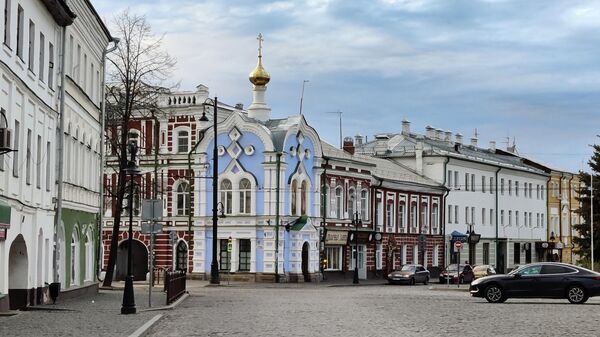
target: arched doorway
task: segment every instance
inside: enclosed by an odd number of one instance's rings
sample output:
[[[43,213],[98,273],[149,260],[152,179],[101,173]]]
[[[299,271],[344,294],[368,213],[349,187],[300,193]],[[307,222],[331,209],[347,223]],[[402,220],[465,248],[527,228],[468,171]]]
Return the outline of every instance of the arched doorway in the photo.
[[[28,279],[28,260],[27,247],[23,237],[20,233],[15,239],[11,245],[9,255],[9,294],[10,310],[17,310],[27,307]]]
[[[177,244],[176,249],[176,262],[175,266],[176,270],[180,270],[187,271],[188,260],[187,251],[187,246],[185,242],[181,241]]]
[[[309,264],[309,243],[305,241],[302,247],[302,272],[304,277],[304,281],[306,282],[310,282],[311,280],[308,268]]]
[[[148,272],[148,251],[145,245],[141,242],[137,240],[132,240],[132,273],[135,281],[139,281],[146,280],[146,275]],[[119,244],[117,257],[116,274],[116,280],[124,280],[127,275],[127,266],[128,240],[125,240]]]

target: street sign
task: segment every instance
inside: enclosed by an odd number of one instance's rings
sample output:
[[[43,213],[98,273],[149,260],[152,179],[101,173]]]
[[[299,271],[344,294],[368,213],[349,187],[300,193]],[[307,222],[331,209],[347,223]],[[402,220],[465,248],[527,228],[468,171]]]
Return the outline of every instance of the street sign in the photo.
[[[454,251],[457,252],[462,248],[462,242],[458,240],[454,242]]]
[[[147,223],[142,223],[141,228],[141,232],[144,234],[152,234],[161,233],[163,230],[163,224],[154,222],[151,222]]]
[[[162,220],[163,204],[161,199],[147,199],[142,201],[142,221],[158,221]]]

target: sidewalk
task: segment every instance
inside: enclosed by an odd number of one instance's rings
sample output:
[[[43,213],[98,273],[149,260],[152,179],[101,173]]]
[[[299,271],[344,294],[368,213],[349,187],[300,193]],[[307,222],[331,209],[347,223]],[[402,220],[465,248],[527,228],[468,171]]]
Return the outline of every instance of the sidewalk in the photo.
[[[123,282],[116,282],[111,290],[101,289],[98,294],[63,300],[59,296],[55,305],[50,304],[33,307],[33,310],[20,311],[14,316],[0,316],[0,336],[115,336],[129,336],[146,323],[161,313],[156,311],[144,311],[148,308],[148,284],[134,284],[134,291],[137,314],[127,315],[120,315],[123,293]],[[152,297],[152,307],[164,307],[166,303],[166,296],[161,285],[153,288]]]

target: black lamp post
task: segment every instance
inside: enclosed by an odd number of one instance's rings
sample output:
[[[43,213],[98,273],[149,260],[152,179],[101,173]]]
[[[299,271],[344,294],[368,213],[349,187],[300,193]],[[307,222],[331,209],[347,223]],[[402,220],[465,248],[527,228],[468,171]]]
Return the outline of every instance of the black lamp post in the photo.
[[[217,96],[212,101],[213,109],[213,129],[214,133],[213,148],[213,191],[212,200],[213,204],[212,213],[212,223],[213,227],[212,240],[212,252],[211,273],[210,284],[220,284],[217,256],[217,237],[218,209],[217,211],[218,203],[217,199],[218,195],[218,160],[217,137],[218,134],[217,129]],[[209,122],[204,110],[202,115],[199,121]],[[206,107],[206,103],[211,101],[211,99],[207,99],[204,103]]]
[[[467,225],[468,229],[466,233],[468,235],[469,251],[469,262],[470,264],[474,264],[475,260],[475,248],[476,244],[480,241],[481,234],[476,234],[474,230],[474,224],[472,223]]]
[[[555,233],[552,231],[550,235],[549,240],[552,243],[550,251],[550,261],[552,262],[556,262],[554,256],[554,248],[555,248],[554,244],[555,238],[556,240]]]
[[[125,281],[121,314],[136,314],[136,309],[133,286],[132,263],[132,250],[133,234],[132,225],[133,219],[134,181],[134,177],[140,174],[140,171],[135,161],[137,150],[137,144],[134,140],[130,140],[128,144],[128,148],[131,155],[131,159],[127,164],[126,172],[130,175],[130,188],[128,201],[129,203],[129,217],[128,240],[127,265],[127,275]]]
[[[352,224],[354,227],[354,231],[355,253],[354,257],[355,261],[355,265],[353,277],[353,284],[359,284],[358,265],[358,227],[363,225],[362,224],[362,220],[360,219],[358,211],[356,211],[353,217]]]

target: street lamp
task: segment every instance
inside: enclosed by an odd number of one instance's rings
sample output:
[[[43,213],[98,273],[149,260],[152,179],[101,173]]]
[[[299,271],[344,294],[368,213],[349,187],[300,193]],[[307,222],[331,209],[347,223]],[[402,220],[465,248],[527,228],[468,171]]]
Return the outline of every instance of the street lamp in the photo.
[[[553,244],[550,251],[550,261],[552,262],[556,262],[554,256],[554,246]],[[555,239],[556,239],[554,231],[551,231],[550,238],[549,236],[549,241],[550,241],[554,244]]]
[[[351,241],[355,241],[355,254],[354,252],[355,266],[353,276],[353,284],[359,284],[358,267],[358,227],[363,225],[362,224],[362,220],[360,219],[358,211],[357,210],[353,216],[352,223],[354,227],[354,231],[353,236]]]
[[[220,284],[217,257],[217,237],[218,209],[217,211],[218,204],[217,200],[218,194],[218,160],[217,137],[218,134],[217,129],[217,107],[218,101],[216,96],[213,100],[207,98],[204,103],[204,108],[207,103],[212,101],[213,109],[213,130],[214,134],[213,147],[213,190],[212,201],[213,205],[212,212],[212,223],[213,227],[212,240],[212,252],[211,273],[210,284]],[[203,122],[207,122],[209,121],[205,114],[205,110],[203,108],[203,114],[199,120]]]
[[[125,281],[121,314],[132,314],[136,313],[136,309],[133,286],[132,263],[132,252],[133,232],[132,227],[133,217],[134,183],[134,177],[140,174],[140,170],[136,164],[137,142],[134,140],[130,140],[128,144],[128,149],[131,156],[131,160],[127,162],[127,166],[125,170],[130,176],[130,188],[128,200],[129,205],[129,217],[128,240],[127,263],[127,275]]]
[[[469,250],[469,263],[472,264],[475,262],[475,246],[480,240],[481,235],[480,234],[476,234],[474,230],[474,225],[472,222],[471,224],[467,224],[468,228],[466,232],[468,236]]]

